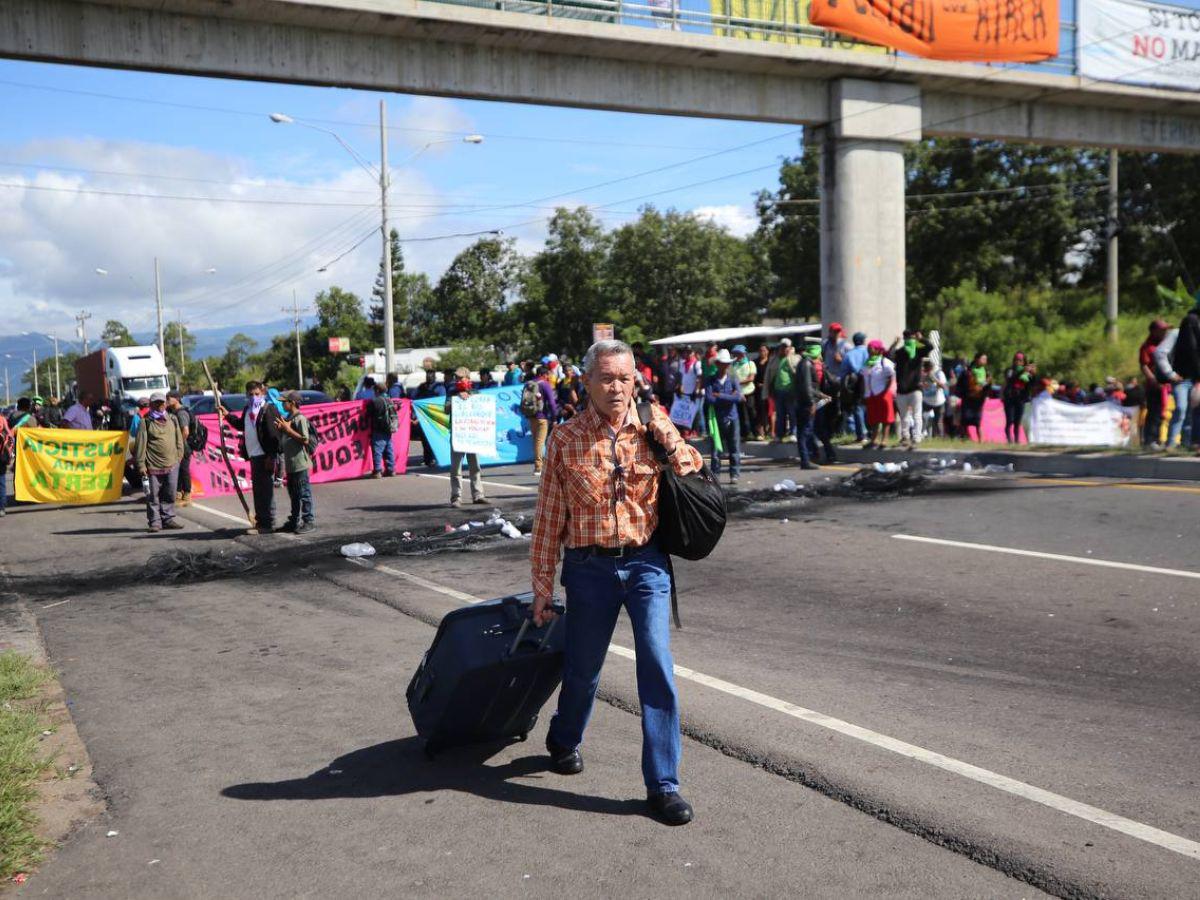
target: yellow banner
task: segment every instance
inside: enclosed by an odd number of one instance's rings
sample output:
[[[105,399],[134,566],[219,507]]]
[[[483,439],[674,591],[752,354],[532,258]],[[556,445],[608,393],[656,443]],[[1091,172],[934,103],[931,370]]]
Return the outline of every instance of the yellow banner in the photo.
[[[15,476],[16,498],[20,501],[74,504],[96,504],[116,501],[120,498],[126,453],[129,438],[126,432],[22,427],[16,431],[16,461]]]
[[[715,35],[751,40],[876,53],[886,53],[885,48],[861,42],[850,36],[830,31],[823,35],[786,30],[811,25],[809,13],[810,0],[710,0],[710,12],[714,22],[713,30]]]

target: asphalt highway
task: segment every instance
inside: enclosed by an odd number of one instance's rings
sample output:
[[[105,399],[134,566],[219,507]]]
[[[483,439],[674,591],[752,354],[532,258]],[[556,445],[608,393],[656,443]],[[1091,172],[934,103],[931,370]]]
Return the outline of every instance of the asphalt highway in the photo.
[[[589,768],[582,781],[560,780],[537,767],[535,741],[486,754],[462,751],[423,769],[403,705],[403,687],[442,613],[467,599],[528,589],[527,541],[498,538],[430,555],[395,554],[397,536],[485,518],[492,506],[449,510],[445,475],[418,468],[406,476],[316,487],[318,531],[304,537],[235,537],[236,499],[204,498],[186,512],[189,528],[175,535],[145,535],[137,503],[87,510],[18,509],[7,519],[4,563],[11,585],[35,610],[64,683],[122,836],[140,834],[134,852],[98,828],[75,839],[30,883],[77,896],[201,896],[201,871],[231,872],[220,893],[283,895],[284,885],[344,883],[371,896],[391,877],[417,894],[580,893],[891,896],[1192,896],[1200,894],[1200,825],[1195,748],[1200,737],[1200,587],[1194,535],[1199,486],[1013,476],[954,477],[916,496],[792,498],[782,492],[737,514],[711,559],[677,565],[684,626],[673,638],[685,716],[684,790],[697,803],[697,823],[672,832],[634,815],[638,796],[636,700],[628,630],[619,624],[602,687],[605,698],[583,749]],[[255,551],[271,561],[269,571],[173,588],[140,581],[140,567],[153,552],[176,548]],[[486,471],[488,498],[508,515],[531,515],[538,484],[526,467]],[[737,489],[754,492],[788,477],[833,488],[851,469],[801,473],[790,465],[751,459]],[[336,548],[351,538],[389,549],[364,566],[341,559]],[[46,577],[67,549],[78,583]],[[323,772],[353,773],[352,786],[329,788]],[[90,871],[107,874],[81,893]]]

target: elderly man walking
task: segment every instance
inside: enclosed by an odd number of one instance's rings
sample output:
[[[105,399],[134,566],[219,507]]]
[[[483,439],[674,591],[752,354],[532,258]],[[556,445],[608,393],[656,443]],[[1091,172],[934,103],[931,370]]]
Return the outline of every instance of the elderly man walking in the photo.
[[[647,430],[667,452],[672,469],[682,476],[702,469],[701,454],[683,440],[664,412],[655,405],[648,426],[642,426],[632,398],[636,381],[633,354],[626,343],[611,340],[593,343],[584,361],[588,407],[552,432],[538,498],[531,550],[534,621],[540,625],[550,619],[554,577],[560,552],[563,557],[561,581],[566,590],[567,604],[564,674],[556,712],[545,741],[554,772],[574,775],[584,768],[579,749],[592,708],[601,670],[620,609],[626,607],[632,626],[637,657],[637,684],[642,713],[642,770],[650,811],[666,824],[683,825],[693,818],[692,806],[679,794],[680,720],[669,641],[670,578],[667,558],[652,540],[658,521],[659,468],[645,435]]]
[[[178,421],[167,412],[165,394],[155,393],[150,396],[150,410],[143,419],[135,440],[134,457],[138,473],[150,483],[146,496],[148,524],[148,530],[154,532],[184,528],[175,518],[175,502],[179,465],[184,453],[184,440]]]

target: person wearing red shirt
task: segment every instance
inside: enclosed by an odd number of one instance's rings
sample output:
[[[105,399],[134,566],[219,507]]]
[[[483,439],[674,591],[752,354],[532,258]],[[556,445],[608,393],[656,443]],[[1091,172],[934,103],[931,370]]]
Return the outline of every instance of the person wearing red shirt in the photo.
[[[1154,360],[1154,353],[1169,329],[1169,324],[1160,318],[1150,322],[1148,336],[1140,346],[1138,359],[1140,370],[1145,381],[1146,413],[1141,434],[1141,441],[1144,448],[1157,451],[1162,449],[1160,438],[1168,388],[1159,382],[1157,369]]]

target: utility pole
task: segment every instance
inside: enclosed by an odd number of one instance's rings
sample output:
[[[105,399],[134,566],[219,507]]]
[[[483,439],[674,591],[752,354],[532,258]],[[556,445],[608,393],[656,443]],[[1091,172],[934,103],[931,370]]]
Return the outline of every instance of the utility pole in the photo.
[[[81,310],[75,317],[77,324],[77,334],[82,343],[83,353],[85,356],[89,353],[85,327],[86,320],[92,317],[89,312]]]
[[[385,363],[384,372],[385,376],[391,372],[394,364],[394,320],[391,247],[388,223],[388,177],[386,111],[385,101],[380,100],[380,132],[381,154],[380,179],[381,199],[381,230],[383,246],[384,292],[384,324]]]
[[[1116,149],[1110,149],[1108,172],[1108,204],[1106,228],[1107,234],[1107,266],[1105,311],[1106,323],[1106,335],[1111,342],[1116,342],[1118,338],[1118,218],[1119,211],[1118,196],[1118,154]]]
[[[295,288],[293,291],[293,304],[291,308],[283,307],[282,311],[292,313],[293,317],[296,351],[296,358],[298,385],[298,389],[303,389],[304,384],[301,349],[300,324],[300,314],[301,310],[298,304]]]
[[[40,390],[38,370],[38,363],[36,349],[32,350],[33,362],[33,390],[35,396],[40,396]]]
[[[159,261],[157,257],[154,258],[155,290],[157,321],[158,346],[165,362],[166,356],[165,349],[163,315],[160,278]]]
[[[55,378],[55,392],[57,397],[62,400],[60,373],[60,359],[58,343],[58,339],[56,335],[51,335],[54,344],[55,362],[54,374]]]

